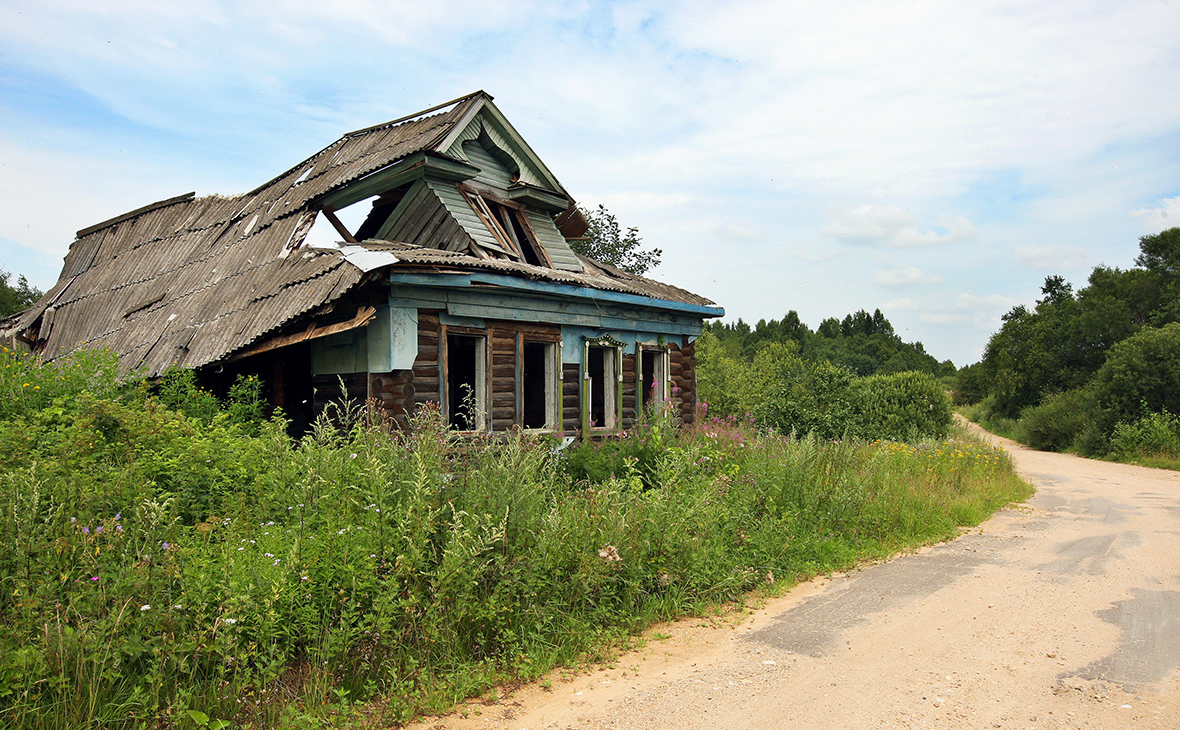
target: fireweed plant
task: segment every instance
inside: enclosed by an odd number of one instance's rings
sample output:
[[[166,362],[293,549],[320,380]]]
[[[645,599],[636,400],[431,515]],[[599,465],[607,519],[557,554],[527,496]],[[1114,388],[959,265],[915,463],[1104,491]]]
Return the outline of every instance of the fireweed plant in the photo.
[[[954,534],[1028,492],[1003,453],[975,441],[823,441],[758,433],[746,418],[700,419],[695,428],[676,429],[670,413],[657,411],[619,438],[557,450],[555,440],[520,434],[457,438],[431,406],[420,409],[411,432],[394,432],[369,410],[355,404],[330,408],[304,439],[291,439],[283,417],[261,418],[258,381],[243,380],[228,402],[214,403],[186,375],[157,389],[117,384],[113,359],[98,354],[48,368],[0,352],[0,390],[17,393],[40,384],[34,395],[4,402],[0,440],[0,726],[16,728],[314,727],[404,721],[420,711],[440,711],[499,682],[537,677],[554,667],[602,657],[633,633],[657,621],[705,611],[758,587],[779,585]]]

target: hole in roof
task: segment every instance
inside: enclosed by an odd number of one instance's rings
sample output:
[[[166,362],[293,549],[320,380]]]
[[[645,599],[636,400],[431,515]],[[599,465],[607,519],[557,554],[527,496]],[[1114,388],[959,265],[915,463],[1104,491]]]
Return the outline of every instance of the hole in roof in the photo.
[[[310,174],[314,166],[309,165],[304,171],[297,179],[293,181],[292,185],[296,185],[306,180]]]
[[[324,214],[317,215],[314,224],[304,240],[303,247],[335,248],[337,243],[344,240]],[[370,212],[373,198],[369,198],[339,210],[335,211],[335,215],[350,232],[355,234]]]

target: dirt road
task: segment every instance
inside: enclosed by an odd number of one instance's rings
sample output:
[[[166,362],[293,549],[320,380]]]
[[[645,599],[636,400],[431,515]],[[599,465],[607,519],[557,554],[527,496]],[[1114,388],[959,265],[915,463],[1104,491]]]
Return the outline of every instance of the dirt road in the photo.
[[[429,719],[422,728],[566,729],[634,728],[821,729],[915,728],[1180,729],[1180,474],[1033,451],[1003,440],[1038,493],[1027,505],[1005,511],[960,539],[885,563],[801,585],[761,608],[723,622],[687,621],[657,629],[643,648],[598,671],[524,689],[494,704],[472,704],[460,715]]]

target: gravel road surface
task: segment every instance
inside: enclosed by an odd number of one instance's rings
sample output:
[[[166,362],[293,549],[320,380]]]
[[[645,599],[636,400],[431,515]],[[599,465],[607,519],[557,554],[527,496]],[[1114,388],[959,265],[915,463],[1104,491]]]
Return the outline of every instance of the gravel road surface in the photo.
[[[563,729],[762,729],[991,728],[1180,730],[1180,474],[1036,451],[996,438],[1013,454],[1022,475],[1037,487],[1037,495],[1025,505],[1006,510],[955,541],[851,572],[808,582],[757,609],[724,619],[683,621],[654,629],[643,647],[598,670],[523,688],[493,703],[464,705],[462,714],[427,719],[416,728]]]

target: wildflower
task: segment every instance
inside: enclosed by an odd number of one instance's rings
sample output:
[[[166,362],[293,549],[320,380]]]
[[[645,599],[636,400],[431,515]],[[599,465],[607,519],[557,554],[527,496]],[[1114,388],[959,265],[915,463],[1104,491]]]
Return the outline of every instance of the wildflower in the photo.
[[[99,576],[94,576],[90,579],[92,582],[99,581]]]
[[[95,528],[95,533],[96,535],[102,532],[103,528],[101,525],[100,525]]]
[[[608,563],[614,563],[621,562],[622,559],[617,550],[613,545],[606,545],[599,550],[598,555]]]
[[[233,625],[237,623],[237,620],[233,618],[225,618],[224,620],[223,618],[223,623],[229,625]]]
[[[117,521],[121,520],[121,513],[117,513],[115,516],[115,520]]]
[[[276,558],[273,563],[272,565],[274,566],[278,566],[281,561],[281,560]]]
[[[84,529],[82,530],[83,534],[90,534],[90,528],[87,526],[82,528]]]
[[[269,558],[273,558],[274,556],[274,555],[268,552],[269,553],[264,553],[264,556]]]
[[[171,547],[169,543],[167,542],[163,542],[162,544],[162,548],[164,551],[168,551]]]
[[[150,610],[151,609],[151,605],[149,604],[145,604],[139,607],[141,612]]]

